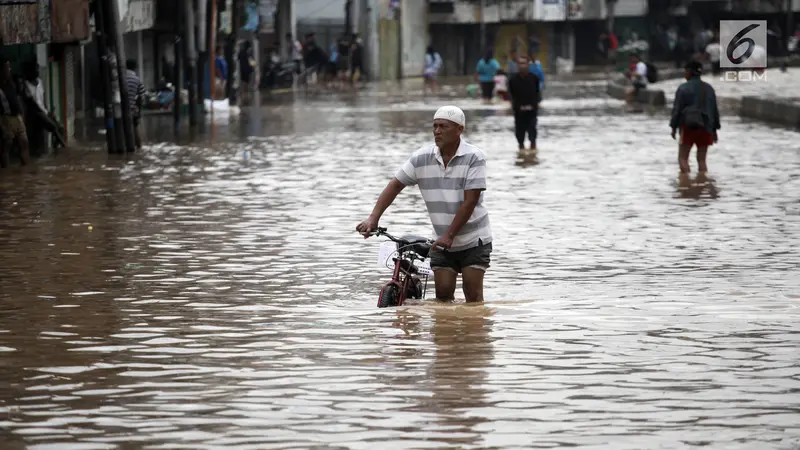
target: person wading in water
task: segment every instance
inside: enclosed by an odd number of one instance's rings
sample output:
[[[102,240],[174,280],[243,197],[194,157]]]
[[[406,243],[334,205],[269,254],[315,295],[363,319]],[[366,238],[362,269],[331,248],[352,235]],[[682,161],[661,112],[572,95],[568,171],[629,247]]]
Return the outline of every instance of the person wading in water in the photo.
[[[529,60],[525,57],[519,57],[518,62],[519,72],[512,76],[508,84],[508,91],[511,99],[515,120],[515,132],[520,151],[525,148],[524,141],[527,133],[530,142],[530,149],[536,151],[538,112],[538,106],[540,98],[540,78],[529,70]]]
[[[372,212],[366,220],[357,225],[356,230],[368,237],[370,232],[377,230],[380,218],[401,191],[407,186],[418,185],[427,207],[436,238],[432,248],[430,265],[433,271],[437,299],[446,301],[454,299],[458,272],[462,274],[463,291],[467,302],[483,302],[483,287],[484,275],[490,264],[492,240],[488,211],[483,205],[483,193],[486,189],[486,157],[481,149],[465,141],[462,135],[465,125],[465,116],[462,110],[454,106],[444,106],[435,113],[433,123],[434,144],[425,145],[415,152],[396,173],[380,195]]]
[[[679,164],[681,173],[687,173],[691,171],[688,160],[692,146],[697,146],[698,171],[703,173],[708,171],[706,162],[707,148],[718,141],[717,131],[721,128],[718,108],[715,91],[711,85],[701,80],[703,65],[697,61],[691,61],[685,67],[684,77],[687,81],[679,86],[675,94],[670,123],[671,135],[675,140],[677,130],[680,129],[679,152]]]

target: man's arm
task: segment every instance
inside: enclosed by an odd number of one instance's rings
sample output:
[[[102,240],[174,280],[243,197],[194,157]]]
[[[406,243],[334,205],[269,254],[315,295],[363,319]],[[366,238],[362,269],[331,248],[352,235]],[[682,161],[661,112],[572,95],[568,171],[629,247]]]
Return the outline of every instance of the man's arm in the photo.
[[[146,95],[146,91],[144,86],[142,82],[140,81],[139,80],[137,91],[136,105],[138,110],[141,112],[143,108],[144,103],[144,99]]]
[[[373,219],[377,223],[378,223],[383,214],[393,202],[397,196],[406,186],[396,178],[393,178],[382,191],[370,215],[370,219]]]
[[[683,109],[683,102],[682,104],[683,92],[684,86],[679,86],[675,94],[671,116],[670,124],[670,128],[673,130],[677,129],[679,125],[681,113]]]
[[[715,131],[720,129],[721,127],[720,117],[719,113],[717,100],[716,96],[715,91],[712,86],[709,85],[708,88],[711,95],[712,105],[713,103],[714,122],[713,127]]]

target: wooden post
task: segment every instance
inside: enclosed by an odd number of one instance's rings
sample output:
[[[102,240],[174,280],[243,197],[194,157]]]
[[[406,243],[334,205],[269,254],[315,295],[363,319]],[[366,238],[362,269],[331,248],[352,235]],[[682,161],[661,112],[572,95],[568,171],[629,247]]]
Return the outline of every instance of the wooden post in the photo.
[[[238,30],[240,27],[239,10],[238,5],[241,3],[237,0],[231,0],[229,9],[231,28],[231,33],[227,36],[226,51],[226,60],[228,65],[229,75],[229,81],[226,86],[226,95],[229,101],[230,105],[235,105],[238,101],[238,93],[234,86],[233,80],[234,68],[237,64],[237,42]],[[258,73],[257,69],[254,73]]]
[[[181,114],[182,104],[181,95],[183,88],[183,79],[184,75],[183,66],[183,53],[182,49],[183,43],[182,33],[183,27],[183,23],[184,0],[177,0],[176,5],[176,15],[174,23],[175,27],[174,32],[175,37],[174,46],[174,71],[173,71],[175,95],[173,115],[174,115],[174,125],[176,136],[179,135],[181,120]]]
[[[119,5],[116,0],[110,0],[109,17],[109,36],[114,42],[113,46],[116,54],[116,73],[119,89],[121,112],[121,122],[123,134],[124,153],[136,151],[135,145],[133,127],[131,103],[126,87],[126,56],[123,38],[123,26],[120,22]]]
[[[117,152],[117,143],[116,138],[117,130],[115,126],[114,108],[113,101],[113,92],[109,59],[108,38],[108,30],[106,18],[106,13],[107,6],[100,2],[94,2],[94,6],[96,29],[94,37],[97,43],[98,52],[100,67],[99,73],[102,80],[101,89],[103,95],[104,117],[106,129],[106,142],[109,155]]]
[[[215,76],[216,40],[217,16],[217,4],[216,0],[210,0],[211,2],[210,32],[209,53],[209,71],[210,77],[209,81],[210,85],[210,111],[211,117],[213,120],[214,112],[214,107],[213,103],[216,97],[215,80],[216,80]]]

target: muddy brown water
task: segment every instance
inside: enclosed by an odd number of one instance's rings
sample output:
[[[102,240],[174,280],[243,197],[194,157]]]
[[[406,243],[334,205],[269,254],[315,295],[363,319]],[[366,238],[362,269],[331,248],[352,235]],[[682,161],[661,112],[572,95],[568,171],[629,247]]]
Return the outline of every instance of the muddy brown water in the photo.
[[[344,103],[321,99],[274,105],[218,124],[216,137],[185,144],[156,143],[126,160],[95,151],[74,151],[39,161],[34,169],[0,173],[0,447],[6,449],[426,448],[741,449],[797,448],[800,443],[800,205],[800,140],[794,132],[725,117],[719,145],[710,152],[711,179],[678,180],[675,148],[663,114],[626,115],[619,102],[598,98],[547,98],[540,121],[540,150],[536,158],[517,154],[510,115],[472,100],[454,99],[468,114],[468,139],[485,149],[489,158],[488,203],[495,241],[484,306],[422,304],[380,311],[375,306],[380,285],[391,274],[374,266],[380,239],[363,240],[353,231],[392,174],[413,150],[430,140],[429,121],[440,102],[394,101],[367,96]],[[429,221],[417,190],[403,193],[381,223],[395,233],[430,234]]]

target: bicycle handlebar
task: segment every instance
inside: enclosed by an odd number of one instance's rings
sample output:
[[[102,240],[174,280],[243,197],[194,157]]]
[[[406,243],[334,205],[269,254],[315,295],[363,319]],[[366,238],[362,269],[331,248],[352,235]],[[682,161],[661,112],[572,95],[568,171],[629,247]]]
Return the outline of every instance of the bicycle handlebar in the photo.
[[[385,236],[389,239],[394,242],[399,242],[403,241],[393,236],[387,232],[387,228],[383,227],[379,227],[375,230],[373,230],[365,234],[368,236]],[[426,239],[425,242],[433,247],[435,240],[430,239]],[[447,251],[447,249],[441,247],[442,251]]]

